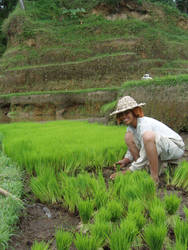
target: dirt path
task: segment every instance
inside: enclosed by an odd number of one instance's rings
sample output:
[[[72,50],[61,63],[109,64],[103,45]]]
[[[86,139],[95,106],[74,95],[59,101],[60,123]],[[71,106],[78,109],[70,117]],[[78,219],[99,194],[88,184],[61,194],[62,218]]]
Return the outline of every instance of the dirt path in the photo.
[[[11,238],[10,244],[8,250],[29,250],[35,241],[40,241],[44,240],[45,242],[52,240],[52,244],[50,249],[56,249],[54,237],[57,229],[71,230],[75,231],[76,228],[80,221],[78,216],[72,215],[72,216],[60,206],[47,206],[44,204],[38,203],[29,206],[24,210],[18,226],[18,230],[15,235]],[[48,215],[52,215],[49,219]]]

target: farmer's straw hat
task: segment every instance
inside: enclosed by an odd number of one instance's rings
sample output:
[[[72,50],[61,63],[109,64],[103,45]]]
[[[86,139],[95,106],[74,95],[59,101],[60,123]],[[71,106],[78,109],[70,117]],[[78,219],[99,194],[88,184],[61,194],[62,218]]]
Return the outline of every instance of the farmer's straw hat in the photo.
[[[140,107],[145,105],[145,103],[143,103],[137,104],[137,103],[132,97],[128,96],[125,96],[119,100],[115,111],[110,114],[110,116],[123,112],[129,110],[133,109],[137,107]]]

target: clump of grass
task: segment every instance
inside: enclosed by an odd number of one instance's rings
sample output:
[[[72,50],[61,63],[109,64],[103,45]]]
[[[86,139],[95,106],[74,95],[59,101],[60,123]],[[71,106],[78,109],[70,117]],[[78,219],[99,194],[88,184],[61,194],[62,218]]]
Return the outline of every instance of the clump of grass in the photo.
[[[178,187],[182,188],[186,191],[188,191],[188,162],[184,161],[186,162],[181,163],[179,167],[176,170],[174,176],[172,180],[172,185],[174,185]]]
[[[172,215],[176,213],[177,209],[178,209],[181,202],[181,198],[180,198],[175,194],[171,194],[169,195],[165,195],[164,200],[165,208],[168,213],[168,214]]]
[[[147,220],[146,219],[143,214],[139,212],[131,213],[130,212],[128,213],[126,218],[129,220],[130,220],[134,221],[139,231],[141,230],[146,223]]]
[[[23,190],[22,177],[22,173],[18,167],[11,160],[1,153],[0,154],[0,187],[12,193],[14,195],[9,197],[4,197],[0,195],[0,249],[7,249],[8,247],[8,242],[11,236],[13,235],[15,226],[19,218],[20,213],[23,208],[23,205],[21,201],[14,199],[17,198],[21,198],[22,190]]]
[[[116,221],[122,217],[124,210],[123,205],[121,203],[114,200],[113,200],[109,202],[108,203],[106,207],[106,209],[110,216],[110,220],[114,222],[115,221]]]
[[[187,221],[180,220],[179,216],[178,218],[177,216],[175,225],[174,230],[176,241],[177,243],[182,245],[185,246],[185,245],[188,246],[188,225]]]
[[[152,220],[153,224],[157,225],[161,225],[166,223],[166,216],[165,209],[161,206],[152,206],[150,210],[150,216]]]
[[[120,225],[120,228],[119,228],[110,235],[109,243],[110,247],[111,250],[126,250],[130,249],[133,242],[138,232],[136,225],[133,220],[123,220]]]
[[[184,210],[186,221],[188,221],[188,209],[185,205],[183,209],[184,209]]]
[[[77,232],[76,236],[76,240],[75,238],[74,243],[75,245],[77,250],[95,250],[100,247],[101,243],[101,241],[93,236],[86,235],[82,234],[78,234]]]
[[[54,169],[49,167],[43,167],[41,171],[43,172],[39,174],[38,177],[32,177],[31,180],[31,188],[36,197],[40,199],[43,202],[49,202],[53,204],[54,203],[61,200],[61,198],[60,185],[58,184]]]
[[[112,224],[111,222],[97,221],[96,222],[96,223],[92,225],[91,226],[91,234],[93,237],[101,240],[102,244],[106,241],[104,240],[109,237],[109,236],[112,232]]]
[[[56,238],[56,242],[57,250],[69,250],[71,245],[73,241],[73,236],[71,232],[67,232],[60,229],[61,230],[56,231],[55,238]]]
[[[88,223],[89,219],[90,219],[93,212],[93,202],[91,200],[87,199],[88,200],[83,200],[79,201],[78,206],[79,216],[80,214],[81,219],[84,224]]]
[[[151,250],[160,250],[162,249],[164,240],[167,234],[167,229],[166,225],[163,224],[159,225],[154,224],[150,224],[146,226],[144,230],[144,239],[147,244]]]
[[[110,215],[109,209],[108,211],[105,207],[101,207],[97,212],[95,216],[95,221],[98,222],[110,222],[111,218],[111,213]]]
[[[49,243],[45,243],[44,241],[38,242],[36,240],[32,246],[31,250],[48,250],[49,248]]]

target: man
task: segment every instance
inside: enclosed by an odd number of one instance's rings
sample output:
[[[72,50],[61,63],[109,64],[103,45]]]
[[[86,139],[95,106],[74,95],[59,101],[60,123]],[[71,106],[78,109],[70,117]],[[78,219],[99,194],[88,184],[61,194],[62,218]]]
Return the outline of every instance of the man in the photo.
[[[116,115],[118,123],[122,122],[128,126],[125,136],[125,142],[128,148],[127,152],[122,160],[115,163],[120,165],[120,167],[124,167],[131,163],[131,166],[124,171],[123,172],[140,170],[144,167],[149,164],[151,176],[156,183],[160,182],[159,181],[158,173],[159,171],[159,161],[174,160],[181,158],[183,156],[185,147],[184,143],[182,139],[177,133],[167,126],[161,122],[155,119],[145,116],[141,107],[146,104],[144,103],[138,104],[133,98],[129,96],[125,96],[119,100],[116,110],[109,115]],[[113,173],[110,178],[114,179],[117,173]]]

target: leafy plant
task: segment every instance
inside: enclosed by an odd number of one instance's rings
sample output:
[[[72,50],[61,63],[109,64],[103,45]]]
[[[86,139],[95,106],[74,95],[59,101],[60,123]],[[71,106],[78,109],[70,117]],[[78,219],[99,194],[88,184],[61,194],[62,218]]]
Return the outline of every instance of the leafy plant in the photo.
[[[84,224],[88,223],[89,219],[90,219],[93,212],[93,202],[91,200],[87,199],[88,200],[83,200],[79,201],[78,206],[79,216],[80,214],[81,219]]]
[[[106,206],[106,209],[110,217],[111,222],[112,221],[116,221],[122,217],[124,210],[124,209],[121,203],[114,200],[113,200],[109,202],[108,202]]]
[[[180,187],[184,189],[186,192],[188,189],[188,162],[185,162],[181,163],[179,167],[176,169],[172,182],[172,184],[178,187]]]
[[[57,250],[69,250],[71,245],[73,241],[73,237],[72,233],[64,231],[60,229],[61,230],[56,231],[55,238],[56,238],[56,242]]]
[[[95,224],[91,225],[91,235],[95,238],[100,239],[103,244],[107,238],[108,238],[112,231],[112,224],[111,222],[97,221],[96,220]]]
[[[76,236],[76,240],[75,238],[74,243],[75,245],[77,250],[96,250],[99,246],[100,248],[101,242],[101,241],[93,236],[86,235],[80,234],[77,233]]]
[[[168,213],[168,214],[172,215],[176,213],[177,209],[178,209],[181,202],[181,198],[178,197],[178,196],[174,194],[169,194],[171,195],[165,195],[164,199],[165,207]]]
[[[163,243],[167,233],[167,229],[166,225],[162,224],[160,225],[150,224],[146,226],[144,230],[144,239],[147,244],[151,250],[161,250],[163,245]]]
[[[175,225],[174,230],[176,241],[177,242],[180,244],[184,245],[183,246],[187,245],[188,247],[188,225],[187,221],[180,220],[179,216],[178,218],[177,216]]]
[[[166,216],[165,209],[161,206],[155,205],[157,206],[152,206],[150,210],[150,216],[152,220],[153,224],[158,225],[156,226],[160,225],[159,226],[164,224],[165,226],[166,222]]]
[[[49,244],[44,242],[45,241],[38,242],[36,240],[32,246],[31,250],[48,250],[49,248]]]

